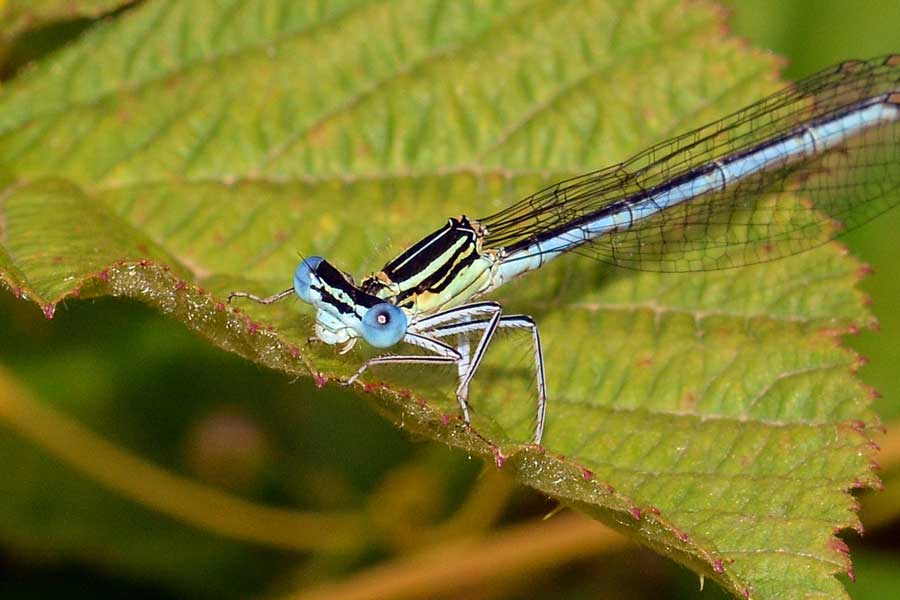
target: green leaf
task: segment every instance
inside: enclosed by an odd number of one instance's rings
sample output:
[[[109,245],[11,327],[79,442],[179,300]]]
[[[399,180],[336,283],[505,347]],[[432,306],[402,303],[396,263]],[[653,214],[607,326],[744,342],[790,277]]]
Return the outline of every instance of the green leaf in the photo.
[[[261,364],[322,383],[351,374],[370,351],[339,355],[331,347],[305,344],[315,320],[309,310],[296,304],[226,306],[225,297],[234,288],[268,294],[288,287],[298,253],[326,255],[348,272],[363,276],[454,214],[486,215],[555,179],[604,166],[667,137],[732,111],[776,88],[772,60],[724,36],[720,14],[702,7],[661,1],[613,2],[264,2],[212,3],[150,2],[93,29],[72,46],[11,83],[0,100],[0,181],[10,181],[0,200],[0,277],[17,294],[40,304],[49,317],[66,296],[122,295],[145,300],[215,343]],[[831,244],[793,259],[739,270],[683,275],[616,272],[576,256],[565,258],[497,295],[508,310],[535,315],[544,339],[550,391],[545,451],[528,445],[535,398],[528,358],[514,335],[492,349],[472,388],[474,429],[459,426],[451,371],[375,369],[360,387],[386,416],[411,431],[501,461],[525,483],[580,508],[739,594],[761,598],[845,595],[833,574],[851,567],[836,530],[859,526],[849,488],[873,485],[868,434],[875,422],[866,388],[852,376],[859,360],[836,337],[872,322],[854,286],[861,266]]]

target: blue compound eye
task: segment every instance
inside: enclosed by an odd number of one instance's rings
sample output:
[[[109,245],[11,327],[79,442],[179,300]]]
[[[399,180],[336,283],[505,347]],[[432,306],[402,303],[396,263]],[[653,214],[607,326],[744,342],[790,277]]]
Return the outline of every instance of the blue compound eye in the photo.
[[[382,303],[369,308],[362,319],[362,333],[365,340],[374,347],[383,348],[393,346],[403,338],[407,329],[407,318],[401,309],[391,303]]]
[[[315,270],[324,259],[319,256],[312,256],[301,261],[295,271],[293,280],[295,293],[305,302],[311,303],[310,293],[310,287]]]

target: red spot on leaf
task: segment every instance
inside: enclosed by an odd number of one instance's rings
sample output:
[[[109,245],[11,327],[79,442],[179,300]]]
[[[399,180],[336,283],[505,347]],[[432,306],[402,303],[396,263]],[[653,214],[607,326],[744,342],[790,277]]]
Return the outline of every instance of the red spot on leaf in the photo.
[[[109,279],[109,272],[106,268],[99,273],[99,277],[102,281],[107,282]]]
[[[450,425],[451,419],[450,415],[445,413],[441,415],[441,423],[443,427],[447,427]]]
[[[629,510],[629,512],[634,519],[638,521],[642,520],[643,513],[641,509],[635,506],[632,506]]]
[[[680,400],[680,405],[682,409],[688,411],[692,411],[696,408],[697,402],[697,394],[693,391],[689,391],[684,394]]]
[[[831,550],[846,554],[849,554],[850,550],[848,545],[841,539],[837,537],[833,537],[828,541],[828,546]]]
[[[218,301],[215,305],[215,310],[219,312],[220,312],[224,311],[226,307],[223,303],[219,302]]]
[[[654,506],[651,506],[646,510],[652,514],[656,515],[660,515],[661,513],[660,509]]]
[[[81,292],[81,288],[80,287],[76,287],[72,289],[71,294],[74,297],[79,297]]]
[[[585,481],[590,481],[593,479],[594,475],[592,471],[588,469],[584,468],[582,470],[582,476]]]
[[[719,559],[715,559],[712,564],[713,571],[718,574],[724,573],[725,569],[723,561]]]
[[[187,285],[186,281],[181,280],[176,281],[175,289],[178,291],[186,289]]]
[[[300,352],[300,348],[295,345],[291,345],[289,349],[290,356],[295,359],[299,358]]]
[[[319,390],[326,384],[328,380],[325,376],[320,373],[315,373],[313,377],[314,383]]]
[[[13,290],[14,296],[19,300],[22,296],[23,291],[22,291],[21,287],[17,287]]]
[[[688,534],[687,533],[677,529],[676,528],[675,533],[676,537],[683,543],[687,543],[690,539]]]
[[[852,566],[847,569],[847,575],[851,582],[856,582],[856,577],[855,572]]]
[[[641,368],[646,368],[652,366],[653,362],[651,357],[644,357],[637,360],[634,367]]]
[[[609,494],[614,494],[615,492],[615,487],[610,484],[606,484],[606,489]]]
[[[56,306],[55,304],[49,304],[42,307],[42,311],[45,317],[49,320],[53,319],[55,314]]]

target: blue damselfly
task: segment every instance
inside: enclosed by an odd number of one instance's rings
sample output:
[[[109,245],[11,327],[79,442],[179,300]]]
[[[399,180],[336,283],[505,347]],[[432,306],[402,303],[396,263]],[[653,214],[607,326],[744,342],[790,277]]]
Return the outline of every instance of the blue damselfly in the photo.
[[[497,213],[483,218],[454,217],[358,284],[320,256],[305,258],[296,269],[293,287],[266,298],[238,291],[229,297],[245,297],[267,305],[293,294],[316,308],[316,338],[328,344],[342,344],[345,353],[361,338],[376,348],[389,348],[401,342],[424,349],[428,354],[389,354],[368,359],[346,383],[353,383],[373,364],[412,363],[457,365],[457,397],[465,423],[469,424],[468,389],[495,332],[500,328],[523,329],[531,333],[535,359],[538,409],[533,441],[539,445],[544,431],[547,394],[541,342],[536,323],[527,315],[505,315],[499,302],[475,299],[571,250],[628,269],[665,271],[693,271],[734,267],[773,260],[820,245],[840,232],[862,224],[900,202],[900,54],[864,61],[850,61],[826,70],[713,123],[656,145],[624,162],[552,185]]]

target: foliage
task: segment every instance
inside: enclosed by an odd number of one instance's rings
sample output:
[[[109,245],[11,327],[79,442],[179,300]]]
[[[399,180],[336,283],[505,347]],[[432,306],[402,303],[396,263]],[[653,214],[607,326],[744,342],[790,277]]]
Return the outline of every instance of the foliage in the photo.
[[[296,304],[230,307],[224,299],[235,288],[268,294],[288,287],[297,252],[326,255],[347,271],[362,275],[454,214],[485,215],[550,181],[618,160],[654,142],[734,110],[776,88],[773,62],[722,35],[721,15],[701,5],[686,9],[663,1],[550,3],[340,2],[322,4],[285,2],[236,2],[224,11],[215,3],[147,2],[91,29],[75,43],[11,82],[0,98],[0,277],[15,295],[38,304],[49,318],[67,297],[127,296],[148,303],[218,345],[268,367],[324,384],[353,373],[367,350],[339,356],[332,348],[306,344],[314,317]],[[498,295],[508,310],[535,315],[544,337],[551,399],[544,449],[527,446],[534,410],[528,359],[514,337],[494,348],[473,386],[474,429],[458,425],[451,373],[379,369],[358,387],[385,416],[410,431],[496,461],[525,484],[579,508],[741,595],[757,597],[839,596],[844,592],[832,574],[851,568],[837,529],[859,526],[848,489],[876,484],[870,469],[870,392],[853,377],[858,358],[836,342],[838,335],[872,323],[855,285],[862,269],[834,244],[792,259],[734,271],[684,275],[615,272],[577,257],[566,258]]]

